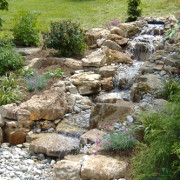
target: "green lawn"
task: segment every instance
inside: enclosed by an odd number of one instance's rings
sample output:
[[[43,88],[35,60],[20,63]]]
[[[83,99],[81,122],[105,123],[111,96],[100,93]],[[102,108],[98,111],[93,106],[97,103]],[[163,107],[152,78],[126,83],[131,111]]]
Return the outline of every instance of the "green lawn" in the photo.
[[[49,27],[50,21],[54,20],[67,19],[71,19],[80,22],[84,28],[99,27],[103,27],[109,22],[113,20],[120,20],[120,22],[124,22],[127,17],[126,13],[127,9],[127,0],[8,0],[9,4],[9,11],[0,11],[0,16],[5,22],[3,25],[3,30],[8,30],[12,29],[14,23],[13,19],[16,13],[20,10],[35,10],[40,12],[39,21],[42,31],[46,31]],[[141,0],[142,4],[141,6],[143,10],[143,16],[162,16],[175,13],[180,9],[180,0]]]

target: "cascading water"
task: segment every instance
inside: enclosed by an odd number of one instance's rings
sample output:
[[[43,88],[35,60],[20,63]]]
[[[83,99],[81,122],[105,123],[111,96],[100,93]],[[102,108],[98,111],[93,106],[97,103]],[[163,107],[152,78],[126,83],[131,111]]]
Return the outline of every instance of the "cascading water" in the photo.
[[[162,48],[163,46],[163,41],[162,37],[164,30],[164,24],[162,23],[157,23],[159,24],[153,23],[152,22],[143,27],[141,33],[136,37],[130,41],[129,50],[132,55],[134,60],[132,65],[123,64],[119,64],[116,74],[114,78],[115,89],[112,92],[100,95],[102,97],[98,98],[103,102],[104,99],[112,98],[130,100],[130,88],[134,81],[135,77],[139,72],[140,67],[143,65],[144,61],[148,60],[148,59],[153,52]]]

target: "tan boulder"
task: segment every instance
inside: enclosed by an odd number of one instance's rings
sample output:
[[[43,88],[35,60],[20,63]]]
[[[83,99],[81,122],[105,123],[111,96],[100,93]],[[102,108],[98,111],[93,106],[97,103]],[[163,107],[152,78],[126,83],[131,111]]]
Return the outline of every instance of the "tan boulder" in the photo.
[[[119,66],[113,65],[115,66],[109,65],[105,66],[104,66],[100,68],[99,67],[99,72],[101,75],[101,77],[106,78],[110,77],[114,77],[116,73],[116,71],[118,67]]]
[[[107,59],[106,62],[107,64],[116,63],[121,63],[132,64],[133,60],[132,62],[132,59],[131,59],[122,53],[121,52],[109,49],[107,49],[106,52]]]
[[[65,61],[65,58],[64,58],[48,57],[46,58],[35,58],[31,60],[29,65],[26,67],[29,68],[38,69],[49,66],[56,65],[63,65]]]
[[[110,34],[108,37],[108,39],[115,42],[121,46],[123,46],[127,45],[128,41],[128,39],[118,35],[119,34]]]
[[[105,51],[107,48],[105,47],[103,47],[99,49],[86,56],[86,57],[81,60],[82,62],[82,66],[87,67],[101,67],[105,64],[106,60],[106,55]]]
[[[120,45],[117,43],[111,40],[105,40],[102,44],[102,46],[106,46],[110,49],[118,51],[121,51],[122,50]]]
[[[70,69],[73,74],[76,70],[78,70],[83,69],[82,62],[83,61],[73,59],[71,58],[66,58],[64,64],[65,65],[69,68],[69,71]]]
[[[150,93],[156,97],[158,96],[157,91],[158,91],[164,87],[164,84],[163,79],[160,78],[160,76],[152,74],[144,74],[146,75],[142,75],[137,78],[136,78],[135,82],[132,87],[131,90],[131,97],[134,102],[139,102],[144,94]]]
[[[106,38],[110,33],[110,31],[106,29],[100,28],[94,28],[92,29],[91,29],[87,31],[86,30],[85,36],[86,34],[87,38],[86,42],[88,46],[92,46],[96,47],[97,45],[97,40],[99,39]]]
[[[120,30],[121,28],[121,33],[118,34],[123,37],[130,38],[134,36],[141,31],[141,27],[140,29],[137,24],[135,22],[132,22],[128,23],[121,23],[119,26]]]
[[[12,145],[21,144],[25,142],[27,133],[31,130],[26,128],[21,127],[19,123],[16,121],[6,121],[6,125],[4,130],[5,136],[6,141],[7,141]]]
[[[87,129],[83,127],[82,126],[81,124],[76,122],[72,121],[71,117],[70,119],[64,119],[57,125],[56,130],[59,133],[61,133],[73,136],[77,136],[77,137],[81,135],[87,131]]]
[[[106,91],[110,91],[114,89],[114,83],[112,77],[108,77],[110,78],[105,78],[101,80],[102,89]]]
[[[82,164],[81,173],[81,178],[85,179],[89,179],[104,180],[117,179],[125,177],[125,175],[127,167],[127,163],[123,162],[125,161],[120,161],[114,158],[101,155],[92,155],[88,156],[85,156]]]
[[[58,161],[53,167],[53,172],[54,174],[52,180],[80,180],[80,176],[81,164],[80,162],[75,162],[67,160],[60,160],[62,161]]]
[[[133,107],[134,107],[133,103],[121,100],[117,100],[116,103],[98,103],[93,107],[92,112],[90,118],[90,129],[96,128],[101,129],[105,128],[107,126],[111,126],[115,123],[118,122],[122,122],[126,120],[127,115],[132,114],[133,112]]]
[[[67,111],[67,104],[66,97],[64,92],[59,90],[60,91],[52,90],[47,90],[41,95],[34,95],[31,99],[27,101],[22,103],[19,107],[22,109],[25,109],[29,111],[30,113],[30,120],[37,120],[41,119],[48,120],[55,120],[55,119],[63,117],[64,115]]]
[[[77,88],[79,92],[81,95],[94,94],[100,92],[101,88],[101,76],[98,74],[96,74],[92,72],[84,72],[82,73],[75,74],[69,78],[71,79],[71,80],[74,85],[78,87]]]
[[[73,153],[75,154],[79,152],[80,148],[79,144],[79,140],[76,138],[69,137],[54,133],[42,133],[38,138],[32,141],[29,147],[29,151],[35,153],[43,153],[49,156],[57,157],[62,158],[66,155],[69,154]]]
[[[0,106],[0,115],[5,118],[7,118],[13,120],[17,120],[17,117],[16,112],[17,112],[19,108],[18,107],[15,103],[11,103],[13,104],[8,104]]]

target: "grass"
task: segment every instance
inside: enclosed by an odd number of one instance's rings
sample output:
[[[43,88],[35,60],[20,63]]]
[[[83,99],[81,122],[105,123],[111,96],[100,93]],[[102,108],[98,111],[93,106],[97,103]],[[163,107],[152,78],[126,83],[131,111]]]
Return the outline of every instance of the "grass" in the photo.
[[[86,28],[86,29],[94,27],[103,27],[109,22],[113,20],[120,20],[120,22],[124,22],[127,17],[126,10],[127,12],[127,0],[42,0],[20,0],[22,1],[16,0],[9,0],[9,11],[0,11],[0,16],[5,22],[2,30],[12,30],[14,23],[13,19],[19,10],[35,10],[40,12],[39,21],[41,31],[47,31],[50,25],[51,20],[52,21],[66,19],[70,19],[81,23],[82,27]],[[169,14],[173,14],[179,11],[180,4],[180,0],[170,0],[172,1],[166,0],[141,0],[142,4],[141,6],[143,10],[143,16],[164,16]]]

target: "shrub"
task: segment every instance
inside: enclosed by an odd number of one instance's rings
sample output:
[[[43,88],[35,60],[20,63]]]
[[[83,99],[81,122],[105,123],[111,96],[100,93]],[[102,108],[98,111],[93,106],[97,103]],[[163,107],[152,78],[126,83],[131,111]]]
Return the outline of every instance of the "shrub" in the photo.
[[[157,93],[159,93],[165,98],[169,100],[170,100],[170,97],[175,94],[179,92],[180,90],[180,81],[179,79],[176,81],[172,78],[170,79],[169,80],[164,82],[164,86],[162,90],[159,92]]]
[[[38,25],[37,18],[39,14],[35,11],[20,11],[17,15],[16,19],[15,20],[15,24],[13,29],[13,33],[15,41],[19,41],[25,45],[28,46],[36,46],[40,44],[40,33]]]
[[[83,30],[78,23],[77,23],[70,21],[64,21],[66,20],[59,22],[51,22],[51,28],[50,32],[46,33],[43,38],[44,40],[44,47],[51,48],[55,48],[53,49],[58,50],[58,55],[68,57],[72,56],[76,56],[83,55],[86,49],[85,38]]]
[[[139,7],[140,3],[141,5],[141,0],[128,0],[128,8],[127,13],[128,15],[127,22],[135,21],[139,16],[141,16],[142,11]]]
[[[180,101],[176,101],[168,103],[166,108],[158,113],[155,117],[154,114],[149,114],[148,117],[152,119],[153,123],[153,127],[152,125],[150,130],[149,128],[149,133],[145,133],[144,139],[146,143],[143,144],[143,148],[139,148],[139,154],[134,157],[132,161],[133,167],[133,174],[136,180],[151,180],[155,179],[166,180],[177,180],[180,176],[180,118]],[[172,96],[176,97],[176,93]]]
[[[19,101],[23,98],[23,96],[20,90],[20,87],[18,85],[18,81],[15,75],[16,74],[11,73],[8,75],[7,73],[6,76],[2,76],[0,79],[0,105],[3,105]]]
[[[49,80],[49,78],[48,80],[44,74],[42,75],[41,75],[36,72],[34,72],[32,76],[26,76],[25,78],[26,86],[28,91],[32,91],[36,90],[36,91],[41,89],[45,87],[47,84]]]
[[[101,142],[101,144],[103,148],[103,149],[108,150],[116,150],[116,151],[120,150],[124,150],[133,148],[136,143],[136,139],[135,139],[133,130],[131,129],[129,129],[125,128],[124,131],[121,131],[113,133],[109,133],[104,136]]]
[[[1,39],[0,40],[0,75],[4,74],[7,70],[15,70],[19,69],[24,66],[24,62],[20,54],[13,51],[13,47],[11,42]]]

